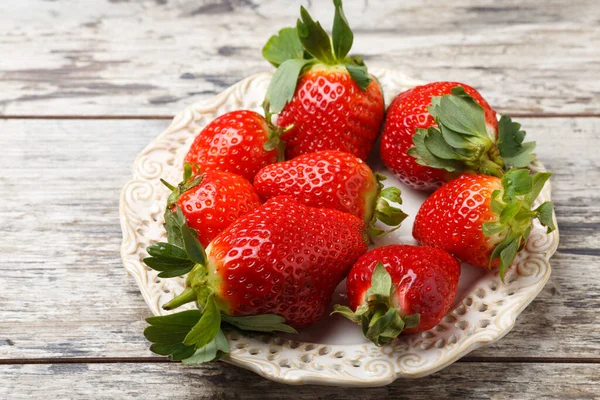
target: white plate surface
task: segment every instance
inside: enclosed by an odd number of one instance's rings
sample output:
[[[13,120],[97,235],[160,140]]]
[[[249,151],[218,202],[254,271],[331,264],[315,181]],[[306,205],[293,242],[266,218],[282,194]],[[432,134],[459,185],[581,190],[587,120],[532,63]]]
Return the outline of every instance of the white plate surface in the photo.
[[[269,379],[290,384],[317,384],[347,386],[381,386],[400,378],[413,378],[425,376],[441,369],[481,346],[497,341],[511,330],[517,317],[542,289],[551,274],[549,259],[558,247],[558,230],[548,235],[537,221],[525,249],[521,252],[508,272],[503,285],[496,270],[489,271],[463,264],[457,297],[452,309],[439,325],[427,332],[404,336],[390,345],[377,347],[362,337],[359,327],[339,316],[326,317],[317,324],[295,335],[250,335],[229,334],[231,352],[224,361],[249,369]],[[148,245],[166,239],[163,227],[164,206],[168,192],[159,181],[161,177],[177,183],[182,175],[182,161],[196,134],[215,117],[237,109],[249,109],[261,112],[261,104],[272,74],[262,73],[250,77],[232,86],[208,102],[197,103],[177,115],[169,128],[150,143],[135,160],[132,180],[126,184],[121,194],[120,213],[123,236],[121,255],[125,268],[135,279],[145,300],[154,315],[167,314],[160,307],[184,289],[183,278],[157,279],[157,272],[145,266],[141,260],[147,256],[145,249]],[[399,230],[377,241],[376,245],[399,243],[415,243],[411,233],[415,214],[427,195],[402,186],[378,161],[369,162],[373,169],[389,177],[384,183],[402,188],[403,208],[410,216]],[[371,72],[379,79],[388,103],[396,94],[420,83],[398,72],[372,68]],[[550,200],[550,184],[548,182],[538,198],[538,203]],[[338,288],[332,304],[344,302],[344,282]],[[536,161],[529,167],[535,171],[544,171],[543,165]]]

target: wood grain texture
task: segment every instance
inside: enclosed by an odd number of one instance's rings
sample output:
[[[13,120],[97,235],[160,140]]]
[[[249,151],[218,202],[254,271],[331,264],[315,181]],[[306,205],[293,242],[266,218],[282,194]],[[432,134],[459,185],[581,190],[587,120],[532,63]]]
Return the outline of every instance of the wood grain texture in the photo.
[[[148,311],[133,280],[125,274],[119,255],[121,236],[118,217],[118,200],[121,187],[129,179],[132,161],[148,142],[168,125],[168,121],[136,120],[0,120],[0,146],[4,149],[0,164],[0,192],[5,194],[0,212],[0,252],[5,256],[0,258],[0,359],[11,359],[46,357],[152,357],[142,333]],[[538,139],[538,155],[555,174],[552,180],[561,238],[559,251],[552,260],[553,273],[545,289],[518,319],[515,329],[498,343],[473,353],[474,357],[597,357],[600,352],[600,341],[597,333],[600,329],[600,277],[597,272],[600,267],[600,188],[596,184],[600,163],[595,153],[588,150],[600,148],[600,118],[562,119],[527,119],[521,120],[531,139]]]
[[[300,3],[304,5],[329,28],[333,11],[330,0],[279,1],[275,0],[147,0],[141,1],[113,0],[20,0],[0,2],[0,54],[12,56],[0,58],[0,115],[172,115],[195,100],[209,97],[248,75],[272,68],[261,57],[260,50],[270,35],[280,28],[295,23]],[[507,113],[600,113],[600,82],[597,75],[600,65],[600,6],[596,0],[506,0],[408,1],[382,0],[376,1],[346,1],[346,13],[356,33],[354,53],[364,55],[368,63],[374,66],[398,69],[424,80],[457,80],[477,86],[492,105]]]
[[[363,389],[349,389],[314,386],[300,386],[292,387],[258,378],[251,372],[220,363],[198,367],[184,367],[173,364],[80,364],[26,365],[0,366],[0,397],[15,399],[43,398],[98,399],[132,398],[157,399],[171,398],[184,399],[227,399],[232,398],[255,399],[325,399],[332,400],[353,398],[402,399],[420,400],[439,399],[569,399],[600,399],[600,365],[576,364],[506,364],[490,363],[485,365],[464,363],[455,364],[441,372],[420,380],[397,381],[386,387]],[[243,393],[235,389],[244,388]]]

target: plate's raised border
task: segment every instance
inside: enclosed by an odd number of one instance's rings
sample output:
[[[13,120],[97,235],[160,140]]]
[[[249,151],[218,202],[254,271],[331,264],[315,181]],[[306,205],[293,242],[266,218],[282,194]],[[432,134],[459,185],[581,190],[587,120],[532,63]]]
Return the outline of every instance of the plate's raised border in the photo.
[[[471,289],[461,303],[445,317],[441,323],[430,331],[404,337],[388,346],[378,347],[371,344],[351,345],[326,345],[293,341],[270,335],[242,335],[234,331],[228,334],[232,351],[224,361],[249,369],[267,378],[289,384],[316,384],[346,386],[382,386],[401,378],[413,378],[425,376],[441,369],[481,346],[497,341],[511,330],[518,316],[543,288],[550,276],[549,259],[556,250],[559,239],[558,230],[546,235],[544,228],[536,223],[526,247],[506,276],[506,284],[502,283],[496,271],[490,271]],[[162,225],[166,191],[160,186],[159,177],[178,182],[181,161],[194,136],[205,124],[219,115],[237,109],[251,109],[259,111],[271,74],[262,72],[237,83],[209,101],[196,103],[176,116],[169,128],[150,143],[135,160],[133,168],[133,179],[125,185],[120,198],[120,217],[123,234],[121,252],[124,268],[133,276],[153,314],[158,315],[164,313],[160,306],[182,290],[184,285],[183,279],[159,279],[156,272],[146,267],[142,261],[147,246],[165,238]],[[398,72],[371,68],[382,87],[388,102],[395,94],[421,83]],[[537,199],[538,203],[550,200],[551,187],[548,182]],[[536,172],[545,170],[540,162],[536,161],[529,167]]]

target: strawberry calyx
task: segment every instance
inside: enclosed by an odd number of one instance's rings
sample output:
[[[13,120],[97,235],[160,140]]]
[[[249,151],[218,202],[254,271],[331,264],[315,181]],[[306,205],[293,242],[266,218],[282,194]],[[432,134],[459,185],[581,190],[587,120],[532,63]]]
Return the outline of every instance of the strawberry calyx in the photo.
[[[418,326],[420,322],[420,316],[418,313],[406,315],[393,303],[392,299],[396,291],[396,286],[392,284],[392,280],[390,274],[382,263],[378,262],[373,272],[371,279],[371,287],[365,292],[365,302],[354,311],[350,307],[339,305],[335,305],[333,314],[338,313],[361,326],[364,336],[378,346],[382,346],[391,342],[404,330]]]
[[[401,193],[400,189],[392,186],[385,188],[381,182],[387,179],[384,175],[376,173],[375,175],[377,182],[377,195],[374,202],[374,207],[372,217],[368,224],[368,232],[370,237],[380,237],[397,230],[408,215],[399,208],[390,204],[389,201],[402,205]],[[384,230],[375,225],[379,221],[392,228]]]
[[[531,232],[533,219],[538,219],[541,224],[547,228],[547,234],[556,229],[554,222],[552,202],[544,202],[536,208],[532,209],[534,202],[552,173],[538,173],[532,176],[528,169],[510,169],[501,179],[503,189],[493,191],[491,198],[491,210],[496,216],[496,220],[487,222],[482,225],[484,235],[497,237],[502,240],[494,247],[488,264],[491,268],[493,261],[499,258],[499,272],[503,282],[506,269],[511,266],[516,256],[524,247]]]
[[[277,126],[272,123],[272,118],[273,114],[270,110],[270,106],[268,102],[263,103],[263,107],[265,114],[265,121],[267,125],[268,134],[268,138],[263,147],[264,151],[268,151],[277,150],[277,162],[281,162],[285,160],[285,147],[286,145],[285,141],[281,139],[282,135],[294,128],[293,124],[289,126],[281,128]]]
[[[161,178],[160,180],[166,187],[172,191],[167,200],[167,212],[171,211],[172,207],[177,203],[182,194],[200,184],[204,176],[196,171],[200,171],[200,167],[196,164],[191,164],[187,162],[184,165],[183,180],[176,186],[173,185]]]
[[[184,364],[196,364],[215,360],[230,351],[222,329],[224,325],[243,330],[266,332],[278,331],[292,333],[297,333],[294,329],[286,324],[283,317],[272,314],[256,315],[240,317],[228,315],[223,304],[218,299],[218,295],[207,280],[207,266],[210,261],[203,246],[199,242],[197,232],[188,225],[180,208],[176,206],[175,211],[170,214],[171,221],[167,223],[171,231],[168,235],[169,242],[160,242],[148,247],[147,251],[150,256],[143,260],[149,267],[160,272],[158,277],[167,278],[188,274],[186,278],[186,287],[183,292],[162,307],[166,310],[172,310],[188,303],[195,302],[198,308],[169,315],[147,318],[149,325],[144,332],[145,337],[154,344],[149,349],[159,355],[166,355],[175,360],[182,360]]]
[[[300,11],[301,17],[298,21],[295,28],[284,28],[270,38],[265,45],[262,52],[264,58],[277,68],[266,94],[264,103],[269,105],[273,114],[279,113],[293,97],[299,77],[304,70],[318,64],[330,66],[341,66],[364,92],[372,80],[361,56],[347,56],[353,44],[354,37],[344,13],[341,0],[334,0],[335,12],[331,38],[318,21],[314,21],[306,9],[301,6]]]
[[[507,169],[525,167],[536,158],[533,153],[535,142],[523,143],[525,132],[520,129],[520,124],[512,122],[511,118],[503,115],[498,124],[498,135],[488,132],[483,107],[459,85],[452,89],[451,94],[433,97],[428,110],[438,126],[432,126],[427,129],[418,128],[412,138],[414,145],[407,153],[415,158],[418,164],[435,168],[444,169],[458,176],[461,172],[478,173],[498,177],[502,177]]]

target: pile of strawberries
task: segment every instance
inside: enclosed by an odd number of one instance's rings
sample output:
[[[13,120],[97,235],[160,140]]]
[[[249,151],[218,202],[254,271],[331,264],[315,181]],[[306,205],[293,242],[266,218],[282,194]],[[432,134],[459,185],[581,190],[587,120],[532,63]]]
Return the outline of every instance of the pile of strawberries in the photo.
[[[348,55],[354,40],[339,0],[334,0],[335,14],[331,38],[303,7],[296,28],[286,28],[270,38],[263,50],[264,57],[277,68],[264,100],[265,117],[247,110],[229,112],[208,124],[197,136],[185,158],[183,182],[175,185],[162,181],[171,191],[164,216],[168,240],[148,247],[145,263],[166,278],[186,275],[186,289],[165,306],[169,310],[194,301],[198,309],[148,319],[150,326],[144,331],[153,352],[189,363],[211,361],[230,351],[222,329],[294,332],[315,323],[325,315],[335,289],[346,277],[349,306],[336,305],[335,311],[358,323],[366,337],[379,346],[391,342],[400,334],[432,329],[449,310],[456,293],[461,267],[459,260],[484,268],[498,267],[501,278],[525,244],[536,218],[550,231],[554,229],[551,202],[532,207],[550,173],[532,174],[526,167],[534,158],[534,143],[524,143],[525,132],[506,115],[497,120],[496,113],[474,88],[458,82],[435,82],[398,94],[386,111],[381,88],[360,57]],[[422,246],[390,245],[367,252],[370,239],[396,229],[407,215],[396,206],[401,204],[400,190],[394,187],[383,188],[380,177],[365,162],[381,133],[379,153],[384,163],[407,187],[434,192],[419,208],[412,234]]]

